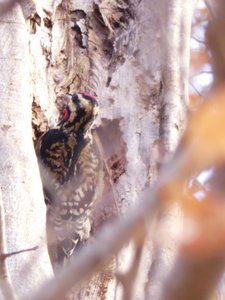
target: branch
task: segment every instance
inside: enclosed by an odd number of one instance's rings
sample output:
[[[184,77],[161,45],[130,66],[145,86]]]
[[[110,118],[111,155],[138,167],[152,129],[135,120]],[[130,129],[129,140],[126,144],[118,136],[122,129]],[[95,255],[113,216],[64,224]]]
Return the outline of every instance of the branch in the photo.
[[[201,93],[195,86],[191,81],[190,79],[189,82],[189,83],[191,86],[195,91],[198,95],[199,97],[203,97],[203,95]]]
[[[203,44],[205,47],[206,43],[205,40],[201,40],[198,38],[192,35],[191,38],[192,39],[199,43],[199,44]]]
[[[79,283],[87,278],[91,273],[100,271],[110,261],[112,256],[117,254],[126,243],[133,239],[140,238],[140,234],[145,233],[145,221],[150,223],[154,221],[156,214],[163,208],[174,200],[184,198],[182,202],[185,202],[184,189],[186,182],[201,170],[213,164],[217,159],[225,159],[224,154],[224,143],[220,135],[214,134],[212,124],[216,122],[224,124],[224,93],[217,94],[211,100],[204,103],[197,113],[193,115],[179,147],[170,162],[164,166],[156,186],[151,191],[148,187],[140,198],[140,205],[127,213],[124,218],[117,219],[108,226],[103,228],[97,236],[95,243],[89,244],[80,251],[75,257],[68,268],[63,270],[56,279],[49,281],[33,299],[52,300],[57,298],[61,299],[72,287],[76,287]],[[206,242],[208,236],[204,236]]]
[[[109,226],[102,229],[96,238],[96,242],[92,244],[87,244],[75,257],[67,269],[63,269],[57,278],[50,281],[32,299],[39,300],[46,300],[61,299],[69,292],[72,287],[76,287],[92,273],[99,271],[109,263],[113,255],[116,255],[125,244],[133,239],[140,239],[140,235],[145,233],[145,221],[153,222],[157,213],[172,201],[182,199],[183,206],[190,205],[191,200],[185,198],[184,189],[188,180],[203,169],[218,162],[225,161],[225,150],[224,139],[218,134],[216,124],[225,124],[224,119],[225,103],[224,99],[225,89],[216,94],[212,99],[204,103],[197,113],[193,115],[179,147],[168,165],[165,165],[157,184],[152,190],[147,189],[140,198],[140,205],[127,213],[125,217],[116,220]],[[223,267],[225,258],[224,253],[225,241],[219,238],[220,244],[211,245],[215,251],[209,255],[206,250],[210,251],[208,238],[212,237],[217,229],[221,236],[224,232],[221,225],[224,224],[224,217],[222,204],[214,209],[216,213],[220,213],[217,218],[210,209],[213,208],[213,201],[207,212],[207,203],[197,206],[199,215],[194,214],[197,208],[194,207],[192,218],[197,224],[202,234],[203,244],[201,254],[206,256],[201,260],[201,269],[206,271],[208,263],[211,267],[210,261],[220,253],[221,265]],[[192,257],[187,257],[186,261],[187,269],[183,268],[182,259],[182,257],[178,259],[178,271],[180,266],[184,272],[189,271],[189,274],[184,274],[191,280],[193,286],[197,284],[193,281],[195,269],[194,266],[198,263],[199,255],[195,255],[199,247],[191,253]],[[212,269],[208,270],[207,274],[212,274],[212,282],[207,287],[207,291],[211,291],[214,288],[215,282],[221,274],[221,268]],[[203,278],[199,278],[198,289],[204,285]],[[171,284],[167,284],[163,295],[167,295],[167,289]],[[198,204],[196,200],[192,204]],[[198,217],[203,216],[203,220]],[[204,263],[207,264],[205,270]],[[205,214],[209,211],[210,215]]]
[[[0,259],[0,285],[2,290],[2,294],[3,294],[5,299],[9,299],[13,300],[16,299],[16,295],[14,289],[12,285],[10,276],[7,265],[5,259]],[[5,220],[3,204],[2,199],[1,188],[0,190],[0,257],[4,256],[6,254],[2,254],[4,253],[6,249],[5,230]]]
[[[21,253],[33,251],[38,249],[40,247],[36,246],[35,247],[24,249],[8,253],[4,254],[5,253],[1,254],[0,255],[0,260],[5,260],[7,258]]]

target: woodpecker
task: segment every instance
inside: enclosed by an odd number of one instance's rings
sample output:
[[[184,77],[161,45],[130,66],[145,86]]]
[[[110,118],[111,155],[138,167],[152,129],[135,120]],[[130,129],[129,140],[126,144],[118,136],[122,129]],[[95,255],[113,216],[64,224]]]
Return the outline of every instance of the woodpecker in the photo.
[[[89,238],[91,227],[92,215],[97,201],[101,196],[102,166],[101,156],[97,146],[92,137],[91,128],[97,116],[99,108],[95,97],[84,92],[73,94],[69,102],[64,110],[62,119],[56,127],[45,132],[40,138],[37,144],[36,148],[45,199],[47,207],[46,225],[48,248],[50,257],[54,270],[63,265],[67,264],[79,245]]]

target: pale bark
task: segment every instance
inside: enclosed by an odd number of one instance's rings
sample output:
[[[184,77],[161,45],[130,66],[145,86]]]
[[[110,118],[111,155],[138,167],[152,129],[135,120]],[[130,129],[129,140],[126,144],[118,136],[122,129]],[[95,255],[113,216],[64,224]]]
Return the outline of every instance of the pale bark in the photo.
[[[5,224],[5,217],[2,199],[1,190],[0,193],[0,280],[1,292],[4,296],[4,298],[12,299],[13,300],[16,298],[15,292],[12,284],[11,279],[6,261],[6,257],[4,257],[4,253],[6,253],[6,243]]]
[[[6,71],[2,72],[7,88],[12,81],[16,86],[16,90],[10,89],[1,93],[3,111],[11,116],[11,121],[2,120],[2,124],[6,125],[3,135],[9,137],[9,145],[4,146],[2,157],[2,171],[5,163],[4,150],[8,149],[7,156],[11,155],[10,163],[11,173],[10,181],[4,174],[2,186],[6,187],[3,194],[5,204],[7,192],[12,199],[6,203],[6,210],[8,229],[9,251],[17,250],[37,245],[44,250],[44,204],[31,139],[24,138],[31,135],[30,121],[31,117],[29,109],[31,105],[29,94],[28,61],[31,60],[31,94],[33,98],[33,124],[37,133],[44,131],[48,125],[52,126],[56,123],[58,115],[55,102],[61,107],[64,93],[88,89],[97,94],[100,105],[100,113],[97,123],[97,132],[104,149],[104,159],[110,174],[113,194],[107,190],[94,224],[94,231],[107,220],[118,214],[127,216],[127,211],[141,201],[143,191],[156,181],[158,162],[158,142],[160,137],[164,155],[174,151],[184,127],[187,101],[187,80],[189,57],[189,40],[191,15],[194,1],[155,1],[97,1],[35,1],[35,6],[28,9],[24,3],[24,10],[30,32],[29,38],[30,46],[28,59],[28,38],[25,33],[26,28],[20,11],[17,6],[11,15],[19,18],[9,43],[20,41],[16,54],[20,60],[13,60],[13,65],[8,62]],[[152,253],[153,244],[149,240],[141,255],[137,252],[135,269],[138,279],[132,296],[136,299],[150,298],[158,300],[163,278],[153,271],[149,282],[146,288],[148,292],[146,297],[144,287],[151,263],[155,260],[155,265],[161,274],[166,274],[170,268],[174,255],[175,242],[171,238],[172,225],[175,229],[181,225],[175,218],[180,214],[173,210],[170,218],[170,213],[164,213],[165,227],[169,227],[163,253],[159,253],[156,246],[157,258]],[[75,293],[82,299],[108,299],[120,299],[121,295],[111,271],[119,272],[118,280],[125,281],[120,275],[132,266],[132,256],[136,248],[135,244],[124,248],[118,258],[118,268],[114,267],[107,272],[94,276]],[[23,283],[16,277],[21,267],[22,258],[27,259],[32,255],[27,253],[14,258],[11,270],[13,282],[20,294],[33,289],[34,274],[37,286],[49,273],[47,264],[46,272],[37,274],[35,267]],[[133,239],[132,231],[119,238],[118,244],[112,239],[108,245],[108,255],[119,251],[126,240]],[[36,225],[35,218],[40,222],[39,231],[43,244],[38,240],[36,234],[30,235]],[[45,252],[38,261],[41,271],[47,256]],[[70,272],[68,283],[61,282],[62,289],[73,283]],[[18,216],[23,228],[17,235],[14,229],[18,227]],[[21,175],[26,183],[26,191],[21,186]],[[14,156],[20,161],[21,168],[17,169]],[[28,219],[28,226],[24,228],[24,214]],[[114,240],[121,227],[115,227]],[[6,40],[1,49],[9,49]],[[24,152],[20,160],[18,148]],[[35,170],[28,179],[29,170]],[[56,291],[53,298],[61,294]],[[16,139],[17,148],[12,145]],[[2,71],[7,66],[4,61]],[[7,82],[6,74],[11,75]],[[8,101],[16,99],[16,103]],[[9,57],[13,58],[14,51]]]
[[[156,24],[160,24],[158,31],[158,35],[160,39],[161,59],[159,68],[162,80],[162,92],[160,112],[159,138],[160,136],[162,150],[165,160],[168,160],[175,149],[185,128],[186,122],[186,114],[188,102],[188,88],[189,54],[189,46],[191,27],[191,19],[193,12],[195,1],[172,1],[161,1],[160,12],[155,12],[157,19]],[[160,232],[162,232],[162,238],[159,237],[158,241],[154,250],[153,262],[154,262],[153,268],[149,271],[148,298],[157,299],[160,297],[164,281],[172,265],[176,255],[177,245],[176,237],[182,232],[182,214],[177,206],[165,210],[161,217]]]
[[[0,27],[1,40],[0,53],[0,97],[1,101],[0,130],[1,149],[0,164],[1,174],[0,181],[2,196],[4,213],[5,213],[7,252],[11,252],[38,246],[38,250],[31,252],[26,252],[6,258],[13,285],[16,292],[19,296],[23,296],[32,290],[40,286],[40,284],[50,277],[51,271],[49,260],[47,253],[45,237],[45,209],[43,199],[42,189],[32,141],[31,116],[31,105],[29,71],[29,58],[27,29],[22,11],[19,5],[15,5],[13,9],[9,12],[1,16]]]

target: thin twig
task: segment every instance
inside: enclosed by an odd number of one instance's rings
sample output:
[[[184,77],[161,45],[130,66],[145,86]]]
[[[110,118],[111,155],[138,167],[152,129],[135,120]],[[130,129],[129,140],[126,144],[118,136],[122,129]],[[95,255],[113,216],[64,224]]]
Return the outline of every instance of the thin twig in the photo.
[[[37,249],[40,247],[36,246],[34,247],[25,249],[11,252],[10,253],[0,254],[0,260],[4,260],[9,257],[22,253],[32,251],[38,250]]]
[[[198,42],[198,43],[206,45],[206,41],[205,40],[201,40],[194,36],[191,36],[191,40],[192,39]]]
[[[195,86],[191,81],[190,79],[189,82],[190,85],[195,91],[198,95],[198,96],[203,97],[203,95],[201,93]]]
[[[6,261],[5,259],[0,259],[0,284],[2,292],[3,296],[4,294],[5,299],[8,299],[13,300],[17,298],[14,289],[12,285],[11,280]],[[3,253],[7,252],[6,251],[5,229],[5,220],[3,204],[2,199],[1,188],[0,191],[0,256],[4,255]]]

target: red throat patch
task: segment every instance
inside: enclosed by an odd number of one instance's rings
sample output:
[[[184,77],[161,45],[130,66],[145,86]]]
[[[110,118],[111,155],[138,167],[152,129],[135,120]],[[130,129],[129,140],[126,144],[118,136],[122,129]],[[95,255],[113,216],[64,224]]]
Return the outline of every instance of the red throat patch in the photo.
[[[68,107],[66,107],[63,112],[63,120],[67,120],[69,116],[70,112],[69,114],[69,110]]]

